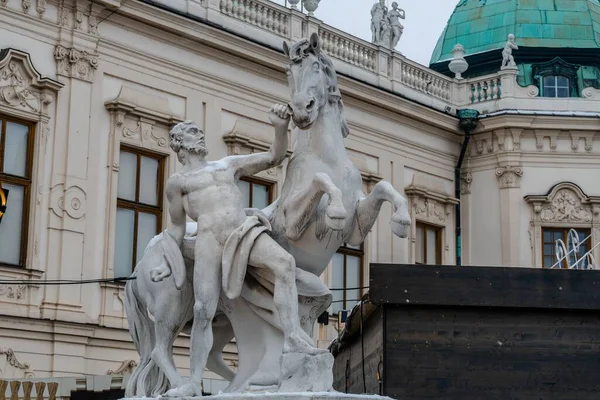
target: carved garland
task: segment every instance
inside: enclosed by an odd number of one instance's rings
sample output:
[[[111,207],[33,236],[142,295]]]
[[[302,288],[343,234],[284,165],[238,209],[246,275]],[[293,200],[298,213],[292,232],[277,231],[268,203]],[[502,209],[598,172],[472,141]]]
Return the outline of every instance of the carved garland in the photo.
[[[533,264],[541,268],[543,256],[541,238],[543,227],[576,228],[591,228],[595,234],[592,238],[592,247],[600,240],[598,233],[600,229],[600,196],[587,196],[576,183],[564,182],[554,186],[546,195],[529,195],[524,198],[532,207],[532,216],[529,233],[533,252]]]
[[[5,355],[7,361],[10,366],[17,369],[22,370],[25,378],[32,378],[36,376],[31,368],[30,363],[26,362],[23,363],[18,360],[13,350],[13,349],[5,347],[0,347],[0,355]]]

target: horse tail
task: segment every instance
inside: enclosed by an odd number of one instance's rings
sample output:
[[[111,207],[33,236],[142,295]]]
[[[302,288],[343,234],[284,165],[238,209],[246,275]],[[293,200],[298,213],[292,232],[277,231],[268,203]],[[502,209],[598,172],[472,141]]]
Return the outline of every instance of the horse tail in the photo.
[[[126,388],[125,397],[146,396],[151,396],[153,392],[164,388],[168,385],[166,377],[152,359],[152,352],[155,346],[155,334],[154,323],[149,317],[146,306],[140,297],[137,287],[137,279],[127,281],[125,288],[125,309],[128,320],[129,331],[137,351],[140,356],[140,361],[137,367],[131,375]],[[137,268],[131,277],[137,277]],[[151,382],[156,382],[155,386],[150,387]]]

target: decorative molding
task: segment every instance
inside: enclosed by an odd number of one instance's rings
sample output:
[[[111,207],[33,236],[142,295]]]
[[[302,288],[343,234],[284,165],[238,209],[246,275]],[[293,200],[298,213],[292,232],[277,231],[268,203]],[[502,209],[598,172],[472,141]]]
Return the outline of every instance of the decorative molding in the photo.
[[[543,262],[542,257],[541,238],[542,228],[546,226],[556,228],[563,228],[567,229],[579,227],[594,229],[600,228],[600,196],[587,196],[578,185],[570,182],[562,182],[552,187],[546,195],[531,195],[525,196],[525,200],[531,207],[530,235],[536,238],[532,242],[533,250],[533,265],[541,267]],[[593,237],[592,246],[596,244],[600,238]]]
[[[107,371],[107,375],[128,375],[132,374],[134,369],[138,366],[138,363],[134,360],[126,360],[121,363],[121,365],[115,370],[110,369]]]
[[[60,183],[50,188],[50,208],[56,216],[63,218],[64,214],[75,220],[79,220],[84,218],[86,213],[86,193],[81,187],[72,185],[65,190],[65,184]]]
[[[93,81],[95,71],[98,67],[98,56],[90,53],[72,48],[67,48],[61,45],[57,45],[54,52],[54,56],[57,63],[57,74],[72,78],[78,79],[90,82]]]
[[[93,35],[97,35],[98,24],[98,20],[96,16],[94,15],[89,15],[88,20],[88,33]]]
[[[8,0],[0,0],[0,6],[5,7],[6,7],[7,3]]]
[[[0,52],[0,103],[30,113],[38,115],[48,115],[48,105],[52,102],[53,98],[50,93],[59,91],[63,85],[48,78],[42,77],[32,64],[29,54],[13,49],[5,49]]]
[[[501,189],[510,188],[520,188],[521,177],[523,176],[523,168],[520,166],[509,166],[505,167],[496,167],[495,174],[498,179],[499,185]]]
[[[82,30],[82,25],[84,16],[83,12],[79,11],[76,11],[75,16],[75,30]]]
[[[31,368],[30,362],[20,362],[17,358],[13,349],[6,347],[0,347],[0,355],[4,355],[6,359],[7,365],[19,370],[23,371],[23,378],[34,378],[35,374]],[[7,376],[9,372],[0,370],[1,376]]]
[[[461,175],[461,195],[467,195],[471,194],[471,187],[473,179],[473,178],[472,174],[470,170],[465,171],[467,172],[462,172]]]
[[[18,283],[13,284],[0,284],[0,296],[4,296],[10,299],[18,300],[22,299],[27,288],[26,284]],[[19,277],[14,281],[24,281],[27,279],[24,277]]]
[[[29,13],[29,10],[31,6],[31,0],[22,0],[21,4],[23,9],[23,12],[27,14]]]
[[[36,10],[40,18],[42,18],[47,8],[47,0],[37,0]]]

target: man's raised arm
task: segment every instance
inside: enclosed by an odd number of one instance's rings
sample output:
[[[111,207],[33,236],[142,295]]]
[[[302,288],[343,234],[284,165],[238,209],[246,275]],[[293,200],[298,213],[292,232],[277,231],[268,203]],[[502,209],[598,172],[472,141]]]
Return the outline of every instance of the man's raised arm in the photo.
[[[236,169],[236,178],[252,175],[262,171],[281,164],[285,158],[288,146],[288,128],[290,116],[287,106],[281,105],[276,105],[271,108],[269,114],[270,122],[275,126],[275,135],[273,143],[267,152],[256,153],[248,155],[234,156],[227,157],[223,160]]]

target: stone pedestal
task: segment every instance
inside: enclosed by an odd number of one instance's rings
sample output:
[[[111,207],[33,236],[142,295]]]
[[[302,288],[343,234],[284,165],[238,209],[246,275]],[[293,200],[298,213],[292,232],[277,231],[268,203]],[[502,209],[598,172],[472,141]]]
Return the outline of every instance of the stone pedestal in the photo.
[[[392,400],[391,398],[383,396],[373,395],[367,395],[349,394],[337,392],[299,392],[297,393],[236,393],[222,394],[211,396],[201,397],[167,398],[170,400],[257,400],[261,399],[274,400]],[[120,399],[123,400],[136,400],[133,398],[129,399]]]

